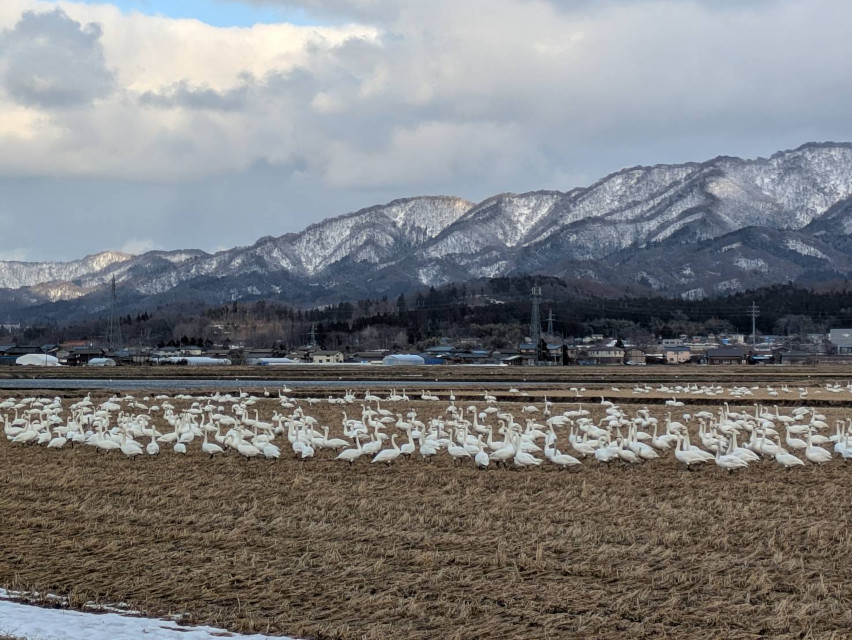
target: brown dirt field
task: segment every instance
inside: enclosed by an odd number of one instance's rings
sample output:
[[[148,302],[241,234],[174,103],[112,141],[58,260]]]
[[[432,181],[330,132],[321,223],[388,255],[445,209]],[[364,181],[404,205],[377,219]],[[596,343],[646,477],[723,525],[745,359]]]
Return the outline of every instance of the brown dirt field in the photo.
[[[317,639],[394,638],[843,638],[852,636],[852,468],[839,462],[787,472],[767,461],[731,476],[712,465],[689,473],[677,467],[671,455],[642,466],[597,466],[593,461],[570,473],[549,466],[523,471],[453,467],[446,454],[430,464],[414,459],[381,469],[362,458],[351,468],[325,452],[306,462],[292,460],[284,444],[279,462],[246,461],[233,454],[208,461],[194,443],[186,458],[167,452],[155,459],[128,460],[118,454],[97,454],[91,447],[57,451],[14,445],[0,441],[0,585],[13,589],[47,591],[68,596],[73,604],[125,602],[152,615],[189,612],[188,620],[245,632],[272,632]],[[320,405],[305,410],[339,431],[340,407]],[[443,411],[446,403],[413,403],[423,417]],[[266,401],[260,415],[269,415],[278,404]],[[832,408],[828,421],[850,412]]]

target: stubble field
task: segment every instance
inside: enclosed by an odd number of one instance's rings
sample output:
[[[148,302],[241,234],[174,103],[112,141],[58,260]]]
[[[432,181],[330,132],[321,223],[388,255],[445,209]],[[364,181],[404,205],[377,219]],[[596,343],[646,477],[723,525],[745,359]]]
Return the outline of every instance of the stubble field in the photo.
[[[210,460],[193,445],[185,457],[166,449],[156,458],[125,459],[119,452],[97,453],[91,446],[58,451],[0,441],[0,585],[20,590],[59,593],[75,604],[91,601],[127,604],[150,615],[187,614],[186,620],[240,631],[265,632],[320,639],[389,638],[844,638],[852,634],[852,469],[839,461],[787,471],[768,460],[731,475],[711,465],[688,473],[670,455],[643,465],[601,465],[589,460],[570,472],[548,465],[526,470],[476,469],[470,464],[454,466],[446,454],[429,463],[416,456],[387,468],[360,458],[351,468],[326,451],[307,461],[295,460],[284,439],[280,461],[245,460],[233,453]],[[321,404],[304,409],[340,435],[341,407]],[[409,402],[422,419],[443,414],[447,402]],[[273,398],[254,405],[267,419],[278,406]],[[827,409],[829,422],[852,413],[841,407]],[[529,397],[500,405],[518,414]],[[584,405],[600,418],[603,408],[589,398]],[[664,407],[651,408],[661,418]]]

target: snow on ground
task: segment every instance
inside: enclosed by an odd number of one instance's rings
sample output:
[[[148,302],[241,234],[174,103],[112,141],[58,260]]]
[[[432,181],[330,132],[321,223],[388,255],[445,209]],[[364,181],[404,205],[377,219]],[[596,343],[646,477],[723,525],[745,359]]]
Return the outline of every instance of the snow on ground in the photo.
[[[0,589],[0,636],[6,635],[27,640],[137,640],[142,637],[151,640],[212,640],[222,638],[232,638],[236,640],[293,640],[279,637],[259,635],[240,635],[209,627],[182,626],[173,621],[128,616],[115,613],[93,613],[62,609],[45,608],[8,599],[13,595]]]

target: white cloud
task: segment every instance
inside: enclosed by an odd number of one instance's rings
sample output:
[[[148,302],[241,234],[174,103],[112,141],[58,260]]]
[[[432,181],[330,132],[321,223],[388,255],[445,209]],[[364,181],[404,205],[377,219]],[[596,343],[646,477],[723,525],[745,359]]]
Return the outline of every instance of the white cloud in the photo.
[[[119,250],[120,252],[135,255],[139,255],[151,251],[161,249],[159,245],[150,239],[132,238],[124,243]]]
[[[4,250],[0,251],[0,260],[5,261],[25,261],[28,256],[28,250],[24,248],[16,248],[9,250]]]

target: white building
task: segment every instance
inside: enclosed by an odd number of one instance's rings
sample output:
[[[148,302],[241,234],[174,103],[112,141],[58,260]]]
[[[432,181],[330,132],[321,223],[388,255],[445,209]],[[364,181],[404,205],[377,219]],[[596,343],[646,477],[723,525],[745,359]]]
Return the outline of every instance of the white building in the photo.
[[[847,329],[831,329],[829,333],[829,340],[834,348],[836,354],[848,354],[852,353],[852,328]]]

